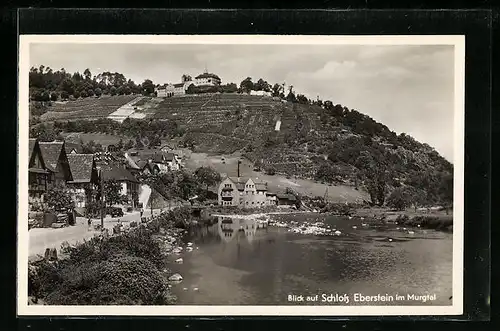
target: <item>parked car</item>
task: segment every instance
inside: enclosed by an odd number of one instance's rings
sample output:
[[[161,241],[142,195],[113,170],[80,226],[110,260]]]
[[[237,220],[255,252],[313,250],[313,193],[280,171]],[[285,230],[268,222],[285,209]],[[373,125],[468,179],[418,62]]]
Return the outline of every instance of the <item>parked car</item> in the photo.
[[[111,215],[111,217],[120,217],[124,216],[123,210],[121,208],[117,207],[107,207],[106,211],[106,215],[107,214]]]

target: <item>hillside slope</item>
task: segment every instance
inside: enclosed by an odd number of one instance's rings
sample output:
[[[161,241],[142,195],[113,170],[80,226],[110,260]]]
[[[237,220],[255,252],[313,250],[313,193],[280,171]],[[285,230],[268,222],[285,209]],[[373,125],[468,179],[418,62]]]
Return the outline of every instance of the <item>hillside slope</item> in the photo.
[[[397,135],[384,125],[357,111],[327,101],[323,104],[284,102],[278,98],[227,93],[221,94],[189,95],[150,102],[144,99],[139,106],[143,119],[135,124],[130,120],[122,124],[103,122],[91,127],[98,132],[100,127],[124,134],[128,131],[132,137],[141,131],[164,135],[169,127],[183,133],[182,142],[200,153],[231,154],[238,151],[268,174],[274,173],[289,177],[308,179],[322,183],[350,185],[368,190],[374,204],[382,205],[391,192],[403,189],[411,193],[413,200],[418,200],[420,205],[437,203],[450,204],[452,199],[453,166],[428,145],[417,142],[410,136],[403,134]],[[64,120],[78,118],[93,118],[94,110],[86,117],[86,110],[73,107]],[[113,107],[119,107],[116,97],[113,102]]]
[[[321,182],[359,186],[377,186],[378,177],[384,177],[383,181],[388,184],[388,191],[401,186],[408,186],[419,192],[420,198],[428,203],[438,203],[451,199],[453,166],[428,145],[420,143],[409,136],[404,134],[397,135],[385,126],[358,112],[341,106],[329,104],[322,106],[312,104],[286,103],[267,97],[232,95],[218,95],[209,100],[205,95],[204,103],[195,107],[185,108],[171,107],[168,99],[159,107],[162,111],[155,114],[156,118],[169,118],[174,119],[187,130],[183,140],[188,144],[193,144],[198,151],[224,154],[242,151],[246,157],[270,173],[277,173],[289,176],[316,180]],[[377,204],[383,204],[383,196],[371,200],[381,200]],[[386,196],[388,192],[384,191],[377,194]]]

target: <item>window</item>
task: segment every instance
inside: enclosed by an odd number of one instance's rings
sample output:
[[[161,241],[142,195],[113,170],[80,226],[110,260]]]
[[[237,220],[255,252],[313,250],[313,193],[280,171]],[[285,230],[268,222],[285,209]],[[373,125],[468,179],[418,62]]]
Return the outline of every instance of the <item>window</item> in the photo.
[[[252,191],[252,195],[255,195],[255,193],[256,192]]]
[[[248,201],[246,203],[248,206]]]
[[[254,204],[253,200],[252,202],[252,206]]]

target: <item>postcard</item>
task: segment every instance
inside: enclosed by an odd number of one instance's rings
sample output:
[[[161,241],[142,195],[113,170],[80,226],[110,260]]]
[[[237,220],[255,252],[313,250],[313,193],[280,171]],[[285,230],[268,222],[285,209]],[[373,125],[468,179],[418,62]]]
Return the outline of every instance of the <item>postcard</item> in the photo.
[[[459,315],[463,313],[464,145],[464,94],[465,36],[414,36],[150,35],[21,35],[19,47],[18,315],[46,316],[135,315],[183,316],[342,316]]]

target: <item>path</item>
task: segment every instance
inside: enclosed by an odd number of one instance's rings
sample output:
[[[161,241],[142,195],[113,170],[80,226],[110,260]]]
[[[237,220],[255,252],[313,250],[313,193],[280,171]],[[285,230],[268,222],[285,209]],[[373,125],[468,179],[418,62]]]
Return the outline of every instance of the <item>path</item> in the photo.
[[[124,105],[119,108],[114,112],[109,115],[108,116],[109,119],[112,119],[121,123],[122,122],[127,118],[132,115],[135,111],[134,107],[133,105],[141,100],[142,100],[143,97],[137,97],[128,103]]]
[[[93,229],[89,231],[89,229],[86,218],[78,217],[75,225],[57,229],[49,228],[34,228],[29,230],[29,256],[32,256],[36,254],[44,254],[46,248],[55,248],[59,250],[60,247],[63,242],[67,242],[70,244],[76,244],[77,242],[81,242],[85,239],[89,239],[100,232]],[[125,226],[132,221],[140,221],[140,212],[134,212],[132,213],[128,213],[122,217],[116,218],[106,217],[104,220],[104,227],[111,230],[117,223],[120,218]],[[151,214],[151,210],[145,208],[143,216],[148,218]],[[93,219],[93,224],[100,224],[100,219]],[[153,209],[153,216],[161,211],[158,209]]]

